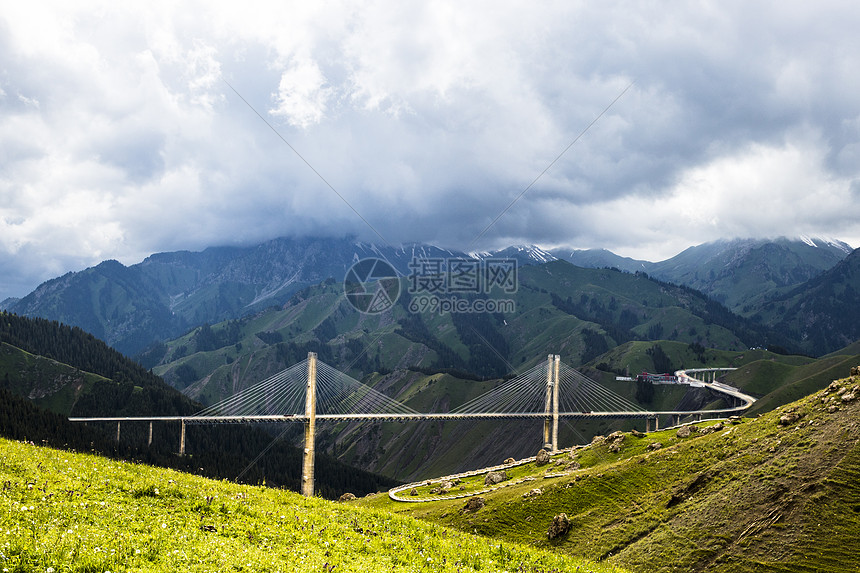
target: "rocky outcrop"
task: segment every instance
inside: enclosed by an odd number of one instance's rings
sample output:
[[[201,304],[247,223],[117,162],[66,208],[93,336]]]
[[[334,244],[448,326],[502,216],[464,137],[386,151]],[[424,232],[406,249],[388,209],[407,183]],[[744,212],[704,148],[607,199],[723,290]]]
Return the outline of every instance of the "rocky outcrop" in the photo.
[[[351,501],[356,499],[356,497],[354,494],[347,492],[342,495],[338,500],[340,502],[346,502]]]
[[[659,442],[652,442],[654,443],[649,444],[646,449],[650,451],[655,451],[661,449],[663,446],[663,444]]]
[[[504,460],[503,464],[512,464],[516,463],[516,460],[514,458],[510,457]]]
[[[429,492],[431,494],[438,494],[443,495],[448,493],[458,485],[461,484],[461,480],[458,478],[454,478],[453,480],[449,480],[441,481],[437,487],[432,488]],[[430,485],[431,481],[426,484]]]
[[[551,458],[549,453],[546,450],[542,449],[536,454],[535,461],[536,466],[541,466],[545,465],[549,462]]]
[[[725,426],[723,422],[719,422],[716,424],[711,426],[700,428],[698,429],[701,434],[705,435],[723,430]]]
[[[834,380],[828,387],[819,394],[821,402],[822,402],[826,411],[832,414],[841,410],[840,406],[845,406],[858,399],[858,394],[860,394],[860,385],[856,384],[854,377],[860,375],[855,373],[860,367],[851,367],[852,378],[850,379],[839,381]]]
[[[542,495],[542,490],[539,488],[534,488],[530,490],[530,491],[523,494],[523,497],[528,499],[529,498],[533,498]]]
[[[462,511],[465,512],[473,512],[477,511],[481,509],[485,506],[485,502],[484,498],[476,496],[468,499]]]
[[[555,539],[568,533],[570,529],[570,521],[565,513],[555,515],[547,531],[547,535],[549,540]]]
[[[789,426],[794,424],[803,418],[803,414],[791,410],[780,416],[778,424],[782,426]]]
[[[617,431],[610,434],[605,438],[608,443],[608,450],[612,453],[616,453],[620,452],[625,436],[622,432]]]
[[[688,438],[693,433],[698,431],[697,427],[693,425],[685,425],[677,430],[676,435],[679,438]]]
[[[484,484],[488,486],[492,486],[502,482],[509,479],[505,471],[500,471],[496,472],[489,472],[486,476],[484,480]]]

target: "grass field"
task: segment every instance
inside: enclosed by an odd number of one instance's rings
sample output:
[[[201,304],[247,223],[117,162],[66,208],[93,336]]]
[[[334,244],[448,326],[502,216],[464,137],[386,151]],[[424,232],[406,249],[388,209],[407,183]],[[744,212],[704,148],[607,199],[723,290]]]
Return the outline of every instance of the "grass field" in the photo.
[[[229,571],[400,572],[423,571],[470,572],[623,572],[619,568],[450,529],[384,511],[302,497],[287,491],[214,481],[187,474],[0,439],[0,568],[5,572]]]

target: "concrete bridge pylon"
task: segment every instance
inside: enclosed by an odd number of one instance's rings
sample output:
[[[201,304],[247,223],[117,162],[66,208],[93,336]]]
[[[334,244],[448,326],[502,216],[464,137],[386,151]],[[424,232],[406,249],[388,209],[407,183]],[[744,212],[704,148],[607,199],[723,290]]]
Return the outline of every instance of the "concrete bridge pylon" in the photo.
[[[302,472],[301,493],[306,497],[314,497],[314,476],[315,442],[316,402],[316,376],[317,354],[309,351],[308,355],[305,409],[303,465]]]

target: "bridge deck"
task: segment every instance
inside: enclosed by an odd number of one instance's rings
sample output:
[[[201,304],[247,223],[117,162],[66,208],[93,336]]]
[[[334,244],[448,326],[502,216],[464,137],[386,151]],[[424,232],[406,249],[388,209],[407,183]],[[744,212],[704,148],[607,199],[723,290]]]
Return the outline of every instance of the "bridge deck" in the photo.
[[[756,399],[734,388],[718,383],[710,383],[695,379],[686,373],[693,372],[732,369],[723,368],[719,369],[702,369],[679,371],[676,374],[683,383],[701,385],[745,402],[740,406],[720,409],[691,411],[642,411],[558,412],[559,418],[579,419],[598,418],[654,418],[660,416],[719,415],[739,413],[748,408]],[[463,413],[364,413],[316,414],[316,420],[348,421],[357,420],[402,421],[478,419],[552,419],[552,414],[545,412],[485,412]],[[110,417],[69,417],[70,422],[127,422],[181,421],[187,424],[275,423],[294,422],[305,422],[306,416],[302,414],[287,415],[212,416],[208,415],[172,416]]]
[[[319,414],[315,416],[317,420],[345,421],[360,420],[397,421],[480,419],[552,419],[552,414],[525,412],[521,413],[484,413],[462,414],[439,413],[399,414],[337,414],[333,415]],[[302,422],[307,418],[303,415],[264,415],[262,416],[187,416],[113,417],[82,417],[68,418],[72,422],[122,422],[181,421],[187,424],[271,423]],[[676,415],[719,414],[738,412],[740,408],[698,411],[661,411],[657,412],[643,411],[615,412],[561,412],[557,415],[561,418],[579,419],[598,418],[654,418],[658,416]]]

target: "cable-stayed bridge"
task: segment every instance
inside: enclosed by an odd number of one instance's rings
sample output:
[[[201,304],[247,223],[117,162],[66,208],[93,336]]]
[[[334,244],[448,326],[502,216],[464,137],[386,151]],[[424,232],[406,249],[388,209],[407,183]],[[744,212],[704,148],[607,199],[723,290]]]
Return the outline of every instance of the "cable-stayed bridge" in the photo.
[[[69,418],[77,422],[117,422],[117,440],[119,440],[121,422],[150,422],[150,444],[153,421],[181,421],[180,454],[185,454],[185,424],[266,423],[303,422],[305,427],[305,441],[303,475],[303,494],[313,496],[313,464],[316,421],[376,420],[380,421],[484,419],[543,419],[543,446],[557,451],[559,421],[563,418],[645,418],[647,427],[653,422],[656,430],[658,416],[714,415],[741,412],[756,400],[733,388],[717,383],[714,376],[707,383],[708,370],[687,371],[704,378],[696,378],[683,371],[678,373],[680,382],[690,385],[708,387],[743,404],[719,410],[689,411],[649,411],[616,394],[560,361],[558,355],[549,355],[546,361],[447,412],[420,412],[364,384],[317,359],[316,353],[309,353],[308,358],[191,416]]]
[[[316,419],[341,421],[359,419],[405,420],[487,418],[544,418],[548,415],[546,401],[548,393],[556,392],[559,400],[558,411],[560,417],[647,417],[649,413],[630,401],[613,393],[565,364],[559,364],[556,372],[551,371],[556,360],[551,359],[540,364],[491,390],[447,412],[421,413],[337,370],[321,361],[316,360]],[[281,421],[285,418],[300,420],[306,417],[306,387],[309,358],[186,419],[190,422]],[[554,390],[554,376],[559,377],[558,392]]]

